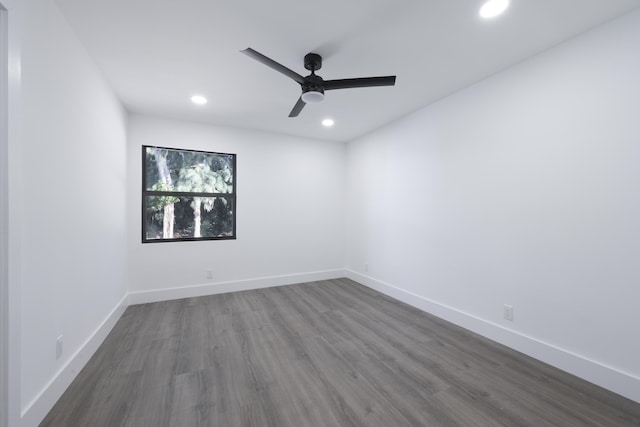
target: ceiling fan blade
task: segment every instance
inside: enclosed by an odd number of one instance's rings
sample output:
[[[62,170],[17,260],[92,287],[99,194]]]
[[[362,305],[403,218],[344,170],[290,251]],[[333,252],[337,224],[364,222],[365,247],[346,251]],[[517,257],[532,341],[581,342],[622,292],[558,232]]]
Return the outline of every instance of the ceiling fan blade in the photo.
[[[306,104],[302,99],[302,97],[300,97],[294,106],[290,113],[288,117],[297,117],[302,110]]]
[[[384,76],[382,77],[376,77],[356,78],[346,79],[330,80],[324,81],[324,89],[327,90],[339,89],[356,88],[366,87],[387,86],[391,86],[395,85],[396,76]]]
[[[275,70],[291,78],[300,84],[304,83],[304,77],[290,69],[279,63],[256,51],[251,48],[247,48],[247,49],[240,51],[250,57]]]

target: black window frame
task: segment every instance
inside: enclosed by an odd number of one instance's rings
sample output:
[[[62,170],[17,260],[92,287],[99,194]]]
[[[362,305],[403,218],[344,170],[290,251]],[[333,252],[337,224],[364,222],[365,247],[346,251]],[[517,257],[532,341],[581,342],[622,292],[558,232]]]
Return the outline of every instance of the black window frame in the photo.
[[[197,241],[226,240],[236,240],[237,200],[237,187],[236,176],[237,154],[178,148],[156,146],[154,145],[142,145],[142,208],[141,213],[142,243],[161,243],[174,242]],[[147,238],[146,214],[147,210],[147,198],[151,196],[197,197],[218,197],[230,199],[232,204],[232,235],[228,236],[200,237],[156,238],[158,239],[151,239]],[[185,192],[183,191],[160,191],[147,189],[147,158],[146,154],[148,148],[154,148],[184,152],[201,153],[212,155],[232,156],[232,173],[233,193],[228,193]]]

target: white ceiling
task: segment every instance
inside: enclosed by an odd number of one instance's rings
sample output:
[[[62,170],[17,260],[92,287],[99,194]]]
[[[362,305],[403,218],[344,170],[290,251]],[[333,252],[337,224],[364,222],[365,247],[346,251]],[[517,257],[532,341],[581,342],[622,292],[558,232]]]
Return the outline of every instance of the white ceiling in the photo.
[[[484,0],[251,0],[56,0],[62,12],[127,109],[132,112],[339,141],[351,140],[563,41],[639,6],[640,0],[513,0],[506,14],[489,22],[478,17],[478,10]],[[300,95],[299,84],[238,52],[250,46],[302,75],[309,74],[303,67],[303,56],[309,52],[320,53],[325,60],[318,74],[327,79],[397,74],[397,86],[330,91],[322,104],[307,105],[298,118],[286,117]],[[205,95],[210,101],[206,106],[194,106],[188,98],[196,93]],[[332,117],[337,124],[332,128],[323,128],[320,123],[324,117]]]

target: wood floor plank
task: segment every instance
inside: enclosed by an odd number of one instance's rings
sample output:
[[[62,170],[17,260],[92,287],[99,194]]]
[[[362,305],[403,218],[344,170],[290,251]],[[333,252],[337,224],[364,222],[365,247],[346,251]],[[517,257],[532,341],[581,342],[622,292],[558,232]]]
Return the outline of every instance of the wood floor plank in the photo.
[[[451,426],[455,424],[449,415],[433,404],[432,396],[438,391],[446,390],[449,386],[440,381],[439,386],[434,386],[433,379],[424,371],[408,369],[404,366],[400,366],[394,359],[385,358],[353,342],[347,340],[333,343],[334,348],[353,365],[355,371],[368,380],[375,390],[394,406],[407,420],[413,426]]]
[[[406,426],[541,427],[563,426],[640,427],[640,405],[393,299],[347,279],[332,280],[133,306],[129,307],[99,349],[40,425],[44,426],[103,427],[124,426],[183,427],[198,426],[236,427],[402,427]]]

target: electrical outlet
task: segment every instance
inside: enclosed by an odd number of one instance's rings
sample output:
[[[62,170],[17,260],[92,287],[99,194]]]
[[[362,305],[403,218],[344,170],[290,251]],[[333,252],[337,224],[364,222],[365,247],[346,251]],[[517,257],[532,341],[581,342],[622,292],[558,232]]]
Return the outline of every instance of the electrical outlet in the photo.
[[[212,269],[208,269],[206,273],[206,278],[209,279],[213,279],[213,271]]]
[[[368,272],[369,270],[369,265],[370,264],[366,263],[365,262],[364,267],[365,272]]]
[[[504,319],[508,320],[509,321],[513,321],[514,317],[513,310],[513,306],[512,306],[505,304],[504,307],[503,315]]]
[[[63,336],[61,335],[57,338],[56,343],[56,359],[58,359],[62,356],[63,352]]]

